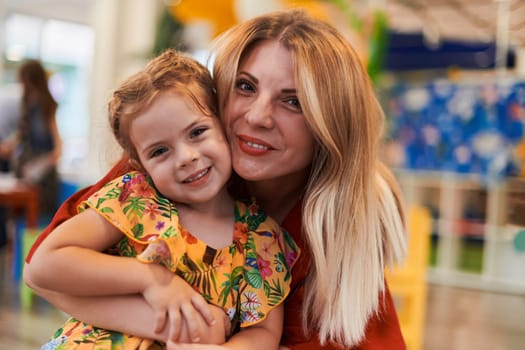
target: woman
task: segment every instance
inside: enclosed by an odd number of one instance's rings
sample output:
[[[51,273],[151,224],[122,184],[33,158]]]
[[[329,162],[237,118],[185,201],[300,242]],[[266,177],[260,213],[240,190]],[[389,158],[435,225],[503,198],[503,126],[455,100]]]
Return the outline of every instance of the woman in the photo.
[[[308,16],[301,11],[293,10],[263,15],[237,25],[223,35],[215,48],[214,77],[217,84],[220,113],[230,142],[234,170],[244,181],[233,181],[237,196],[248,195],[255,196],[262,207],[288,230],[303,252],[293,270],[292,292],[285,303],[285,322],[281,344],[292,349],[335,349],[343,347],[361,349],[405,349],[391,297],[385,285],[383,270],[385,265],[401,259],[405,251],[405,238],[397,186],[392,176],[378,161],[378,151],[384,118],[367,75],[356,53],[344,38],[331,26]],[[153,328],[149,323],[153,317],[138,297],[125,296],[83,297],[68,296],[61,299],[54,292],[39,290],[41,294],[67,311],[96,324],[103,323],[107,327],[133,333]],[[127,168],[124,159],[99,183],[70,199],[54,219],[55,225],[75,212],[75,203]],[[109,307],[136,311],[133,323],[128,319],[106,320]],[[25,269],[27,282],[34,287],[31,274],[30,254]],[[173,349],[198,349],[200,345],[172,345]],[[235,349],[235,335],[224,346]],[[150,337],[160,337],[152,331]],[[44,239],[49,229],[39,239]]]

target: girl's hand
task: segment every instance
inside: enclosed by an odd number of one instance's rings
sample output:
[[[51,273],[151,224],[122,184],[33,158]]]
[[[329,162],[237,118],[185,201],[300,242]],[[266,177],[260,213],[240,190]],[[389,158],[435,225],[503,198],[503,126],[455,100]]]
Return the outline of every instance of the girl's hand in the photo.
[[[181,335],[183,323],[187,331],[192,342],[198,342],[202,338],[199,329],[199,325],[202,319],[209,326],[213,326],[216,322],[210,310],[209,305],[200,294],[195,291],[189,284],[174,273],[171,279],[168,283],[160,283],[147,286],[142,293],[146,301],[153,309],[156,315],[155,332],[160,333],[168,326],[168,340],[174,341],[178,341]]]

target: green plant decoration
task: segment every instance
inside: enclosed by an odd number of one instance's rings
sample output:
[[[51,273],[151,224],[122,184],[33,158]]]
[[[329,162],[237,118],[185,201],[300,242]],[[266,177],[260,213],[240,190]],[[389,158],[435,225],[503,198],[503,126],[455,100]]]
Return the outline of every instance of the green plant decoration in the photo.
[[[369,54],[367,64],[367,70],[370,77],[373,82],[376,83],[385,67],[388,44],[388,22],[386,14],[382,11],[376,10],[373,15],[373,21],[372,30],[369,41]]]
[[[368,41],[368,59],[366,63],[367,67],[367,71],[372,81],[376,83],[380,76],[385,66],[388,41],[388,21],[387,16],[384,11],[376,10],[373,14],[371,32]],[[347,18],[350,28],[364,37],[366,35],[367,28],[365,28],[362,20],[355,12],[350,5],[349,0],[326,0],[336,6]]]
[[[155,38],[152,55],[156,56],[161,53],[165,50],[169,48],[173,48],[179,50],[184,51],[182,40],[182,36],[184,25],[179,21],[165,8],[159,19],[156,33]]]

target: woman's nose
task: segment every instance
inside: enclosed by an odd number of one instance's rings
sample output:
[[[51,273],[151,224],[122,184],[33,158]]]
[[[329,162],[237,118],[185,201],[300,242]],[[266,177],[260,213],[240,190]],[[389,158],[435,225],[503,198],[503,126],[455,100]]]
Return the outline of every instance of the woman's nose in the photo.
[[[245,115],[245,119],[247,123],[255,127],[269,128],[273,127],[273,107],[271,99],[263,96],[258,96],[249,107]]]

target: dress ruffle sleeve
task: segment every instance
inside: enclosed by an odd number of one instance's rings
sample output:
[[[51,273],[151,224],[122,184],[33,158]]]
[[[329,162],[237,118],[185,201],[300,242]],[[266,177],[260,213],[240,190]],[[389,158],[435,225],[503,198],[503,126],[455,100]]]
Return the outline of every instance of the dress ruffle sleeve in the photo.
[[[299,256],[300,250],[289,234],[263,212],[256,204],[252,204],[247,207],[247,214],[244,228],[238,225],[236,229],[246,230],[247,234],[245,237],[246,241],[244,245],[245,252],[244,278],[239,287],[240,323],[240,327],[247,327],[264,320],[270,311],[281,304],[290,292],[291,278],[291,269]],[[242,233],[235,236],[242,238]]]
[[[150,178],[139,172],[131,172],[109,182],[80,205],[79,210],[90,208],[95,210],[125,235],[127,239],[120,240],[116,248],[121,256],[135,256],[142,262],[162,264],[170,270],[175,272],[186,250],[184,242],[181,236],[177,211],[170,201],[160,195],[151,182]]]

